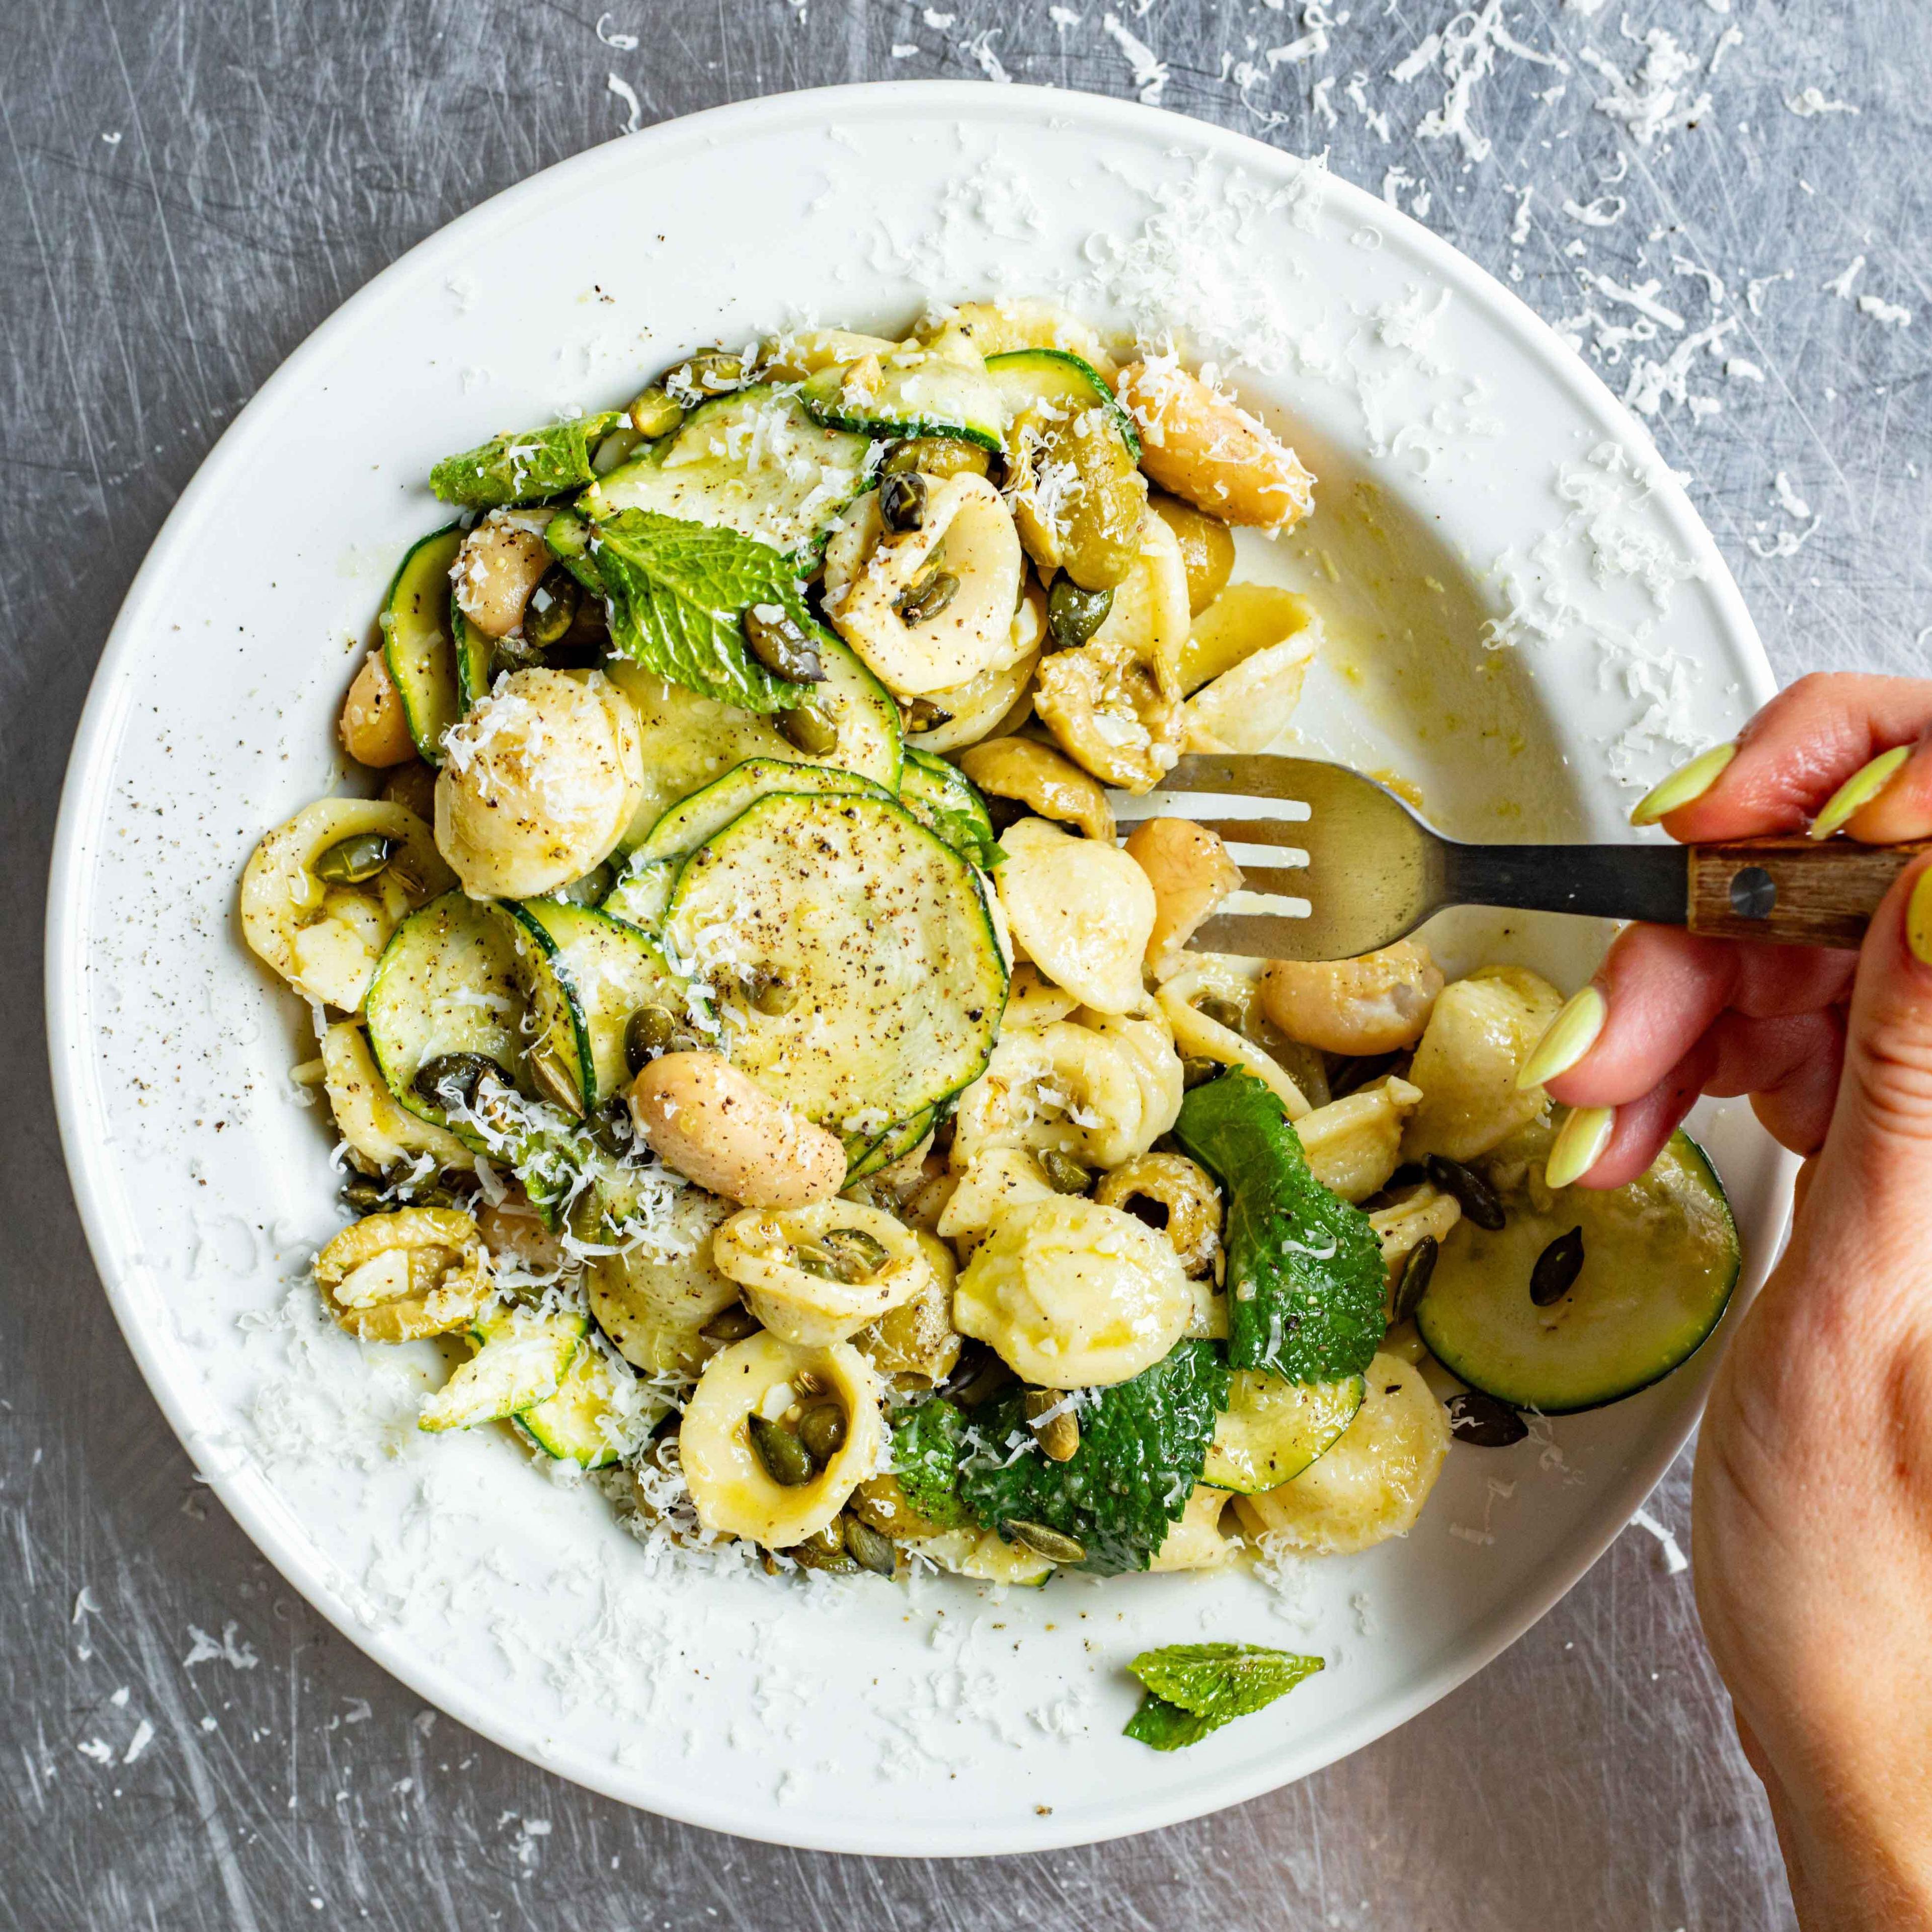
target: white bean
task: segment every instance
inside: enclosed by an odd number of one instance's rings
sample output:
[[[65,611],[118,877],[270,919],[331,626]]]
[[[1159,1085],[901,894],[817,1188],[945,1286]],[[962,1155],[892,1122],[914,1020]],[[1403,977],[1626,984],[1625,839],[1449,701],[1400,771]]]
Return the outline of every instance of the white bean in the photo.
[[[1261,1002],[1267,1018],[1295,1041],[1335,1054],[1364,1058],[1396,1051],[1420,1040],[1444,985],[1444,976],[1426,947],[1417,941],[1406,940],[1352,960],[1318,963],[1276,961],[1269,964],[1262,980]]]
[[[838,1138],[782,1105],[718,1054],[693,1052],[667,1054],[644,1066],[632,1087],[628,1105],[638,1131],[664,1163],[701,1187],[747,1207],[794,1209],[834,1197],[844,1183],[847,1159]]]

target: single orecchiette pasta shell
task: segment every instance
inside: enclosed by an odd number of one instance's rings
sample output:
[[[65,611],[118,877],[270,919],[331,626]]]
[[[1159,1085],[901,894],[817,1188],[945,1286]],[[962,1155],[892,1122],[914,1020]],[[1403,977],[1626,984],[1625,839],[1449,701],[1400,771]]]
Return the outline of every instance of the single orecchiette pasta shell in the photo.
[[[635,1242],[616,1254],[596,1256],[590,1263],[586,1285],[592,1315],[626,1360],[647,1372],[697,1370],[706,1352],[699,1332],[704,1324],[737,1300],[738,1285],[716,1268],[712,1237],[731,1211],[730,1204],[696,1187],[680,1190],[669,1211],[669,1226],[658,1238]]]
[[[936,1233],[966,1252],[975,1246],[993,1220],[1007,1207],[1053,1198],[1055,1192],[1035,1155],[1018,1146],[991,1146],[975,1154],[962,1170],[937,1222]]]
[[[988,1342],[1023,1379],[1037,1386],[1064,1388],[1114,1384],[1130,1379],[1163,1358],[1185,1332],[1195,1312],[1195,1298],[1173,1250],[1163,1237],[1128,1214],[1077,1196],[1062,1196],[1002,1210],[962,1274],[955,1291],[954,1318],[959,1331]]]
[[[700,1521],[714,1533],[748,1538],[773,1550],[795,1546],[836,1520],[856,1485],[876,1472],[884,1440],[879,1379],[864,1358],[848,1342],[824,1348],[800,1348],[762,1332],[723,1349],[706,1364],[686,1411],[679,1436],[680,1465]],[[774,1482],[752,1445],[747,1424],[754,1413],[774,1422],[784,1419],[808,1389],[815,1399],[829,1394],[844,1408],[848,1420],[844,1442],[810,1482],[790,1487]]]
[[[1541,1112],[1547,1100],[1540,1087],[1522,1093],[1516,1087],[1517,1072],[1562,1005],[1562,995],[1547,981],[1525,968],[1491,966],[1446,988],[1436,999],[1407,1076],[1424,1095],[1408,1124],[1402,1149],[1403,1160],[1418,1160],[1432,1153],[1466,1162],[1489,1151]]]
[[[1400,1078],[1390,1077],[1311,1112],[1296,1122],[1296,1129],[1312,1174],[1322,1186],[1352,1203],[1364,1200],[1384,1187],[1399,1164],[1405,1125],[1424,1098],[1420,1090]]]
[[[1012,661],[984,672],[962,686],[924,694],[927,700],[945,719],[927,731],[908,734],[905,742],[928,752],[950,753],[992,737],[1017,730],[1031,713],[1031,677],[1040,659],[1046,633],[1046,595],[1038,585],[1029,580],[1012,617]]]
[[[1180,1519],[1172,1526],[1148,1565],[1150,1572],[1172,1572],[1219,1568],[1232,1560],[1241,1547],[1240,1540],[1226,1534],[1220,1526],[1231,1493],[1204,1485],[1196,1486]]]
[[[449,1131],[406,1111],[396,1102],[375,1063],[362,1026],[347,1020],[330,1026],[320,1045],[325,1088],[338,1133],[363,1171],[375,1174],[427,1154],[441,1166],[470,1166],[474,1156]]]
[[[944,1379],[956,1364],[963,1345],[952,1321],[952,1299],[957,1268],[952,1253],[937,1235],[918,1232],[914,1237],[930,1274],[915,1294],[856,1333],[853,1343],[881,1375],[911,1378],[932,1385]]]
[[[1130,1046],[1070,1021],[1003,1034],[981,1077],[962,1094],[956,1113],[951,1161],[956,1171],[966,1171],[982,1151],[1000,1146],[1060,1152],[1091,1166],[1112,1167],[1151,1142],[1153,1134],[1144,1134],[1146,1102],[1143,1069]]]
[[[1047,977],[1100,1011],[1120,1014],[1144,1006],[1141,965],[1156,912],[1154,890],[1142,868],[1118,848],[1095,840],[1072,836],[1043,820],[1029,818],[1011,826],[1000,842],[1006,858],[995,870],[995,884],[1016,946]]]
[[[825,1346],[842,1341],[927,1288],[933,1270],[915,1233],[885,1210],[852,1202],[833,1200],[785,1211],[746,1210],[724,1221],[712,1238],[712,1261],[720,1272],[740,1286],[748,1309],[771,1333],[800,1346]],[[873,1275],[850,1284],[811,1274],[798,1264],[799,1245],[819,1243],[835,1230],[853,1228],[879,1244],[888,1257]]]
[[[1288,728],[1321,640],[1318,627],[1312,626],[1256,652],[1194,694],[1183,705],[1181,726],[1184,752],[1258,753],[1268,750]]]
[[[360,1011],[377,960],[395,927],[408,913],[455,884],[423,822],[405,807],[381,800],[328,799],[312,804],[262,838],[244,869],[240,893],[243,934],[250,948],[303,997],[350,1013]],[[359,885],[331,884],[317,877],[313,867],[325,853],[345,838],[376,834],[398,841],[397,853],[382,872]]]

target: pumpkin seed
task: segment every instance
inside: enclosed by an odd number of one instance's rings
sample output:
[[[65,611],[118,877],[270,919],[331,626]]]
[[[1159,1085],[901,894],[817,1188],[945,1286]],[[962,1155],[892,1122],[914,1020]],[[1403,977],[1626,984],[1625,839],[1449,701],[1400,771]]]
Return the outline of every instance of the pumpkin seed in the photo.
[[[1529,1292],[1532,1303],[1540,1308],[1552,1306],[1566,1295],[1578,1280],[1586,1256],[1582,1232],[1580,1225],[1555,1238],[1541,1252],[1532,1268]]]
[[[758,603],[748,606],[741,617],[741,626],[751,651],[761,664],[781,678],[794,683],[816,683],[824,681],[826,674],[817,646],[796,621],[779,604]]]
[[[958,576],[943,570],[930,570],[899,598],[896,608],[903,621],[909,626],[928,622],[944,611],[958,592],[960,584]]]
[[[626,412],[632,428],[644,439],[654,441],[676,428],[683,419],[684,408],[662,383],[646,386],[632,402]]]
[[[788,742],[811,757],[829,756],[837,749],[838,741],[838,728],[822,712],[812,705],[800,705],[779,712],[776,720],[778,729]]]
[[[1452,1433],[1456,1440],[1481,1448],[1506,1448],[1524,1438],[1528,1432],[1527,1426],[1515,1408],[1490,1395],[1474,1390],[1458,1392],[1447,1404]]]
[[[896,1568],[896,1551],[891,1539],[854,1514],[848,1513],[842,1520],[844,1546],[848,1553],[865,1570],[884,1576],[891,1577]]]
[[[812,1457],[796,1434],[755,1413],[748,1418],[748,1432],[752,1448],[764,1469],[774,1483],[785,1487],[799,1486],[813,1480],[817,1472]]]
[[[843,1408],[835,1402],[814,1406],[805,1412],[798,1424],[797,1436],[817,1466],[822,1468],[830,1462],[846,1442],[848,1432],[848,1419]]]
[[[520,627],[526,643],[544,650],[562,643],[575,621],[581,597],[580,586],[566,568],[558,564],[548,570],[526,601]]]
[[[1223,1070],[1221,1063],[1206,1056],[1192,1055],[1183,1057],[1184,1088],[1191,1090],[1219,1076]]]
[[[854,1574],[859,1567],[848,1552],[841,1526],[836,1521],[783,1552],[802,1568],[837,1574]]]
[[[1439,1252],[1439,1243],[1433,1235],[1426,1235],[1405,1256],[1394,1292],[1391,1319],[1398,1323],[1413,1316],[1425,1293],[1435,1268]]]
[[[1491,1232],[1500,1232],[1504,1227],[1506,1217],[1501,1199],[1487,1182],[1468,1167],[1441,1155],[1431,1154],[1425,1160],[1425,1171],[1428,1179],[1442,1192],[1455,1198],[1464,1213],[1477,1227]]]
[[[1337,1100],[1357,1091],[1394,1070],[1403,1055],[1394,1052],[1385,1054],[1340,1059],[1332,1065],[1328,1075],[1330,1098]]]
[[[1196,1002],[1195,1010],[1202,1016],[1230,1031],[1238,1034],[1241,1032],[1246,1016],[1241,1006],[1234,1001],[1222,996],[1211,994]]]
[[[890,1262],[890,1252],[874,1236],[859,1228],[842,1228],[830,1230],[814,1243],[801,1242],[797,1247],[798,1265],[818,1278],[835,1280],[846,1285],[856,1285],[877,1274]]]
[[[652,1003],[640,1007],[632,1014],[626,1024],[624,1043],[627,1064],[634,1076],[656,1055],[669,1050],[679,1030],[676,1018],[669,1008]]]
[[[904,439],[890,446],[880,467],[886,476],[918,472],[941,481],[963,472],[984,476],[988,473],[992,455],[981,446],[962,439],[943,437]]]
[[[726,1345],[742,1340],[759,1331],[760,1324],[741,1304],[734,1303],[706,1322],[699,1331],[704,1339]]]
[[[925,478],[916,471],[887,475],[880,485],[878,502],[882,520],[888,531],[902,534],[916,531],[924,526],[929,490]]]
[[[1010,1520],[1002,1526],[1005,1531],[1040,1555],[1059,1563],[1078,1563],[1084,1561],[1087,1552],[1081,1542],[1047,1526],[1022,1520]]]
[[[412,1090],[424,1102],[444,1112],[475,1107],[478,1087],[486,1077],[493,1078],[506,1087],[514,1085],[506,1070],[491,1058],[472,1052],[458,1052],[436,1056],[423,1064],[412,1080]]]
[[[932,731],[951,721],[954,715],[941,709],[927,698],[916,698],[906,704],[902,709],[902,730],[912,735]]]
[[[790,1011],[799,1001],[799,989],[779,975],[760,970],[753,976],[748,991],[748,1003],[759,1012],[772,1017]]]
[[[674,399],[688,404],[742,387],[744,374],[742,358],[736,354],[715,346],[700,350],[668,372],[660,379],[663,388]]]
[[[344,1204],[360,1215],[380,1212],[388,1204],[385,1198],[386,1190],[378,1181],[360,1177],[346,1180],[339,1190],[339,1197]]]
[[[1084,1194],[1090,1184],[1092,1178],[1088,1169],[1060,1150],[1048,1149],[1040,1155],[1041,1166],[1049,1183],[1057,1193],[1067,1195]]]
[[[562,1061],[553,1053],[546,1051],[532,1053],[528,1058],[532,1082],[542,1096],[564,1112],[580,1118],[585,1109],[576,1082]]]
[[[318,878],[332,884],[358,884],[376,877],[388,867],[398,848],[399,841],[380,833],[365,832],[351,836],[327,848],[314,862],[312,869]]]
[[[1064,574],[1056,578],[1048,596],[1048,626],[1050,641],[1056,649],[1077,648],[1089,641],[1110,614],[1114,594],[1112,588],[1090,591],[1082,589]]]
[[[1029,1389],[1024,1398],[1024,1413],[1029,1426],[1048,1459],[1061,1463],[1070,1460],[1078,1451],[1081,1438],[1078,1424],[1066,1391],[1046,1389]]]

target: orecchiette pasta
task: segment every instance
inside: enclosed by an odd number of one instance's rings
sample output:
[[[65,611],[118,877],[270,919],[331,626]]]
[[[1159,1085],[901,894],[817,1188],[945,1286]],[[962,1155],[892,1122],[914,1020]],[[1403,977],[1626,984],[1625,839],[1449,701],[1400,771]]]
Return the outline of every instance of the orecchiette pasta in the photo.
[[[1188,752],[1258,753],[1268,749],[1288,728],[1321,640],[1318,629],[1312,626],[1259,650],[1185,700],[1181,714],[1181,748]]]
[[[1132,1132],[1130,1156],[1142,1154],[1174,1126],[1185,1094],[1185,1070],[1166,1017],[1156,1006],[1144,1017],[1112,1016],[1083,1008],[1075,1016],[1078,1024],[1124,1049],[1130,1058],[1139,1083],[1142,1106],[1139,1123]]]
[[[1270,1492],[1237,1498],[1237,1513],[1254,1534],[1292,1550],[1312,1554],[1347,1554],[1365,1550],[1412,1528],[1442,1469],[1451,1440],[1447,1414],[1415,1367],[1392,1354],[1378,1352],[1364,1376],[1367,1394],[1354,1418],[1330,1448],[1288,1484]]]
[[[1221,1518],[1231,1498],[1228,1492],[1198,1484],[1190,1496],[1180,1518],[1172,1526],[1148,1566],[1154,1573],[1197,1570],[1222,1567],[1234,1557],[1240,1546],[1238,1540],[1226,1534],[1221,1528]]]
[[[1012,969],[1002,1025],[1006,1030],[1038,1028],[1071,1016],[1082,1004],[1076,996],[1052,982],[1031,963],[1022,962]]]
[[[880,1373],[932,1386],[949,1375],[958,1359],[962,1342],[952,1322],[952,1298],[957,1270],[954,1257],[943,1240],[930,1233],[918,1232],[915,1238],[930,1273],[915,1293],[854,1335],[854,1344]]]
[[[374,1060],[362,1025],[346,1020],[330,1026],[320,1043],[325,1088],[338,1132],[356,1165],[365,1172],[379,1174],[427,1154],[440,1166],[469,1166],[472,1158],[468,1148],[446,1130],[408,1112],[396,1103]]]
[[[971,1249],[1001,1212],[1010,1207],[1053,1198],[1055,1192],[1035,1155],[1021,1147],[989,1144],[973,1155],[964,1167],[936,1223],[937,1234],[966,1252]]]
[[[1215,956],[1188,956],[1190,962],[1164,982],[1156,992],[1157,1004],[1172,1028],[1175,1046],[1181,1054],[1243,1068],[1264,1082],[1281,1100],[1291,1120],[1298,1120],[1310,1111],[1312,1103],[1298,1080],[1267,1051],[1202,1008],[1205,1004],[1222,1003],[1246,1019],[1254,999],[1253,981]]]
[[[1307,1113],[1295,1124],[1312,1174],[1323,1186],[1352,1203],[1365,1199],[1384,1186],[1399,1163],[1405,1124],[1423,1099],[1421,1090],[1405,1081],[1392,1076]]]
[[[476,897],[530,898],[551,892],[590,872],[611,853],[628,825],[643,793],[644,775],[635,714],[628,698],[602,674],[533,668],[510,673],[445,738],[446,760],[436,783],[436,843],[466,891]]]
[[[963,752],[958,760],[960,768],[983,794],[1020,801],[1043,819],[1076,826],[1089,838],[1111,845],[1114,836],[1114,818],[1102,788],[1090,776],[1054,749],[1033,739],[1010,736],[986,740]]]
[[[1028,1586],[1042,1582],[1056,1567],[1052,1562],[1017,1542],[1006,1543],[996,1532],[970,1529],[946,1531],[938,1535],[915,1540],[909,1546],[913,1553],[951,1573],[978,1580],[1006,1585]]]
[[[1034,702],[1038,716],[1076,763],[1106,782],[1136,794],[1150,790],[1178,756],[1180,700],[1180,662],[1189,627],[1186,573],[1178,542],[1162,519],[1148,514],[1140,526],[1138,554],[1125,578],[1114,587],[1109,614],[1087,644],[1048,655],[1037,673]]]
[[[731,1212],[729,1205],[696,1188],[681,1190],[674,1198],[662,1238],[592,1259],[586,1287],[592,1314],[625,1359],[645,1372],[695,1371],[705,1353],[699,1330],[737,1298],[739,1286],[717,1268],[712,1257],[713,1234]]]
[[[1194,1311],[1194,1298],[1178,1260],[1166,1239],[1130,1215],[1076,1195],[1009,1208],[1001,1213],[960,1276],[955,1293],[955,1322],[962,1332],[986,1342],[1027,1382],[1041,1387],[1065,1388],[1112,1384],[1128,1380],[1164,1357],[1186,1331]]]
[[[1055,304],[1037,298],[1008,297],[988,302],[968,302],[944,312],[932,329],[921,332],[921,339],[932,344],[944,340],[967,345],[982,358],[1028,348],[1052,348],[1078,356],[1111,386],[1118,374],[1117,366],[1096,328]]]
[[[240,894],[243,935],[253,950],[305,998],[352,1014],[361,1010],[376,962],[396,926],[410,912],[455,883],[422,820],[400,806],[381,801],[330,798],[313,804],[262,840],[244,870]],[[359,884],[331,883],[317,874],[317,862],[347,840],[392,840],[394,850],[380,871]]]
[[[1124,1013],[1145,1004],[1140,967],[1156,910],[1154,890],[1138,866],[1118,848],[1091,839],[1074,837],[1042,819],[1024,819],[1010,827],[1000,842],[1006,858],[994,874],[998,892],[1017,947],[1050,980],[1100,1012]]]
[[[1036,584],[1029,584],[1013,615],[1012,635],[1012,662],[982,673],[962,686],[924,694],[924,702],[936,720],[928,729],[907,732],[907,743],[931,753],[951,753],[1000,734],[1016,731],[1031,714],[1031,679],[1039,662],[1046,632],[1046,597]]]
[[[1442,1242],[1461,1218],[1462,1209],[1455,1198],[1425,1184],[1391,1206],[1371,1212],[1367,1218],[1381,1244],[1383,1257],[1393,1276],[1409,1252],[1427,1238]]]
[[[1155,1136],[1145,1130],[1147,1070],[1132,1046],[1070,1021],[1003,1034],[982,1076],[962,1095],[957,1112],[951,1160],[956,1171],[967,1172],[984,1150],[1003,1146],[1062,1153],[1090,1166],[1110,1167],[1143,1150]]]
[[[1408,1076],[1424,1096],[1407,1124],[1402,1157],[1414,1161],[1434,1153],[1466,1162],[1491,1150],[1541,1112],[1546,1100],[1540,1088],[1520,1092],[1516,1074],[1562,1005],[1562,997],[1551,984],[1525,968],[1489,966],[1444,989],[1436,999]]]
[[[873,1369],[849,1342],[824,1348],[801,1348],[762,1332],[724,1348],[706,1364],[686,1411],[680,1434],[680,1461],[700,1521],[712,1532],[748,1538],[773,1550],[796,1546],[836,1520],[857,1484],[874,1474],[884,1441],[879,1382]],[[778,1423],[799,1411],[805,1395],[832,1397],[847,1416],[844,1442],[808,1481],[788,1486],[775,1481],[753,1446],[748,1424],[752,1416]]]
[[[719,1271],[741,1286],[747,1308],[769,1330],[796,1346],[824,1347],[842,1341],[928,1288],[933,1270],[916,1234],[891,1214],[858,1203],[834,1200],[784,1211],[746,1210],[724,1221],[712,1239],[712,1260]]]
[[[878,491],[868,492],[852,506],[826,550],[825,573],[826,613],[852,648],[890,689],[904,696],[918,696],[949,690],[1010,664],[1028,649],[1017,637],[1012,616],[1019,599],[1023,557],[1011,512],[998,490],[986,478],[961,473],[944,479],[927,478],[925,511],[919,527],[899,533],[886,530],[880,513]]]

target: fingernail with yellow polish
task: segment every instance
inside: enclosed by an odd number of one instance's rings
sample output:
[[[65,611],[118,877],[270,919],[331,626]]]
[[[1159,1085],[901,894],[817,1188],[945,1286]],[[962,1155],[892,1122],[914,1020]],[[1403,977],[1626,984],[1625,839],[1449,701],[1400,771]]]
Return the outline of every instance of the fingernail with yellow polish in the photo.
[[[1551,1147],[1546,1167],[1546,1184],[1552,1190],[1564,1189],[1586,1174],[1602,1156],[1615,1126],[1615,1109],[1600,1107],[1580,1107],[1570,1111],[1562,1124]]]
[[[1596,1043],[1607,1018],[1607,1002],[1603,993],[1592,984],[1576,994],[1559,1011],[1520,1070],[1516,1082],[1520,1091],[1528,1091],[1557,1078],[1574,1068]]]
[[[1715,783],[1737,754],[1738,746],[1732,742],[1714,747],[1689,761],[1659,784],[1638,803],[1630,814],[1632,825],[1647,827],[1702,796]]]
[[[1932,966],[1932,869],[1927,870],[1917,880],[1908,905],[1906,928],[1909,943],[1914,954],[1924,964]]]
[[[1861,809],[1878,796],[1910,757],[1914,747],[1904,746],[1890,750],[1870,761],[1841,785],[1820,812],[1808,831],[1809,838],[1822,841],[1838,831]]]

